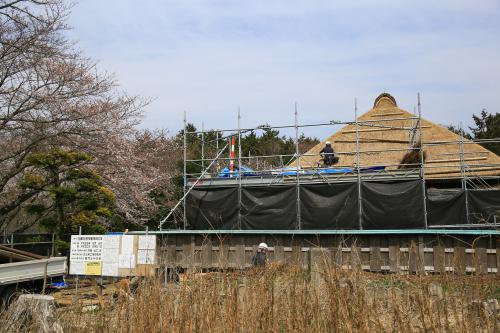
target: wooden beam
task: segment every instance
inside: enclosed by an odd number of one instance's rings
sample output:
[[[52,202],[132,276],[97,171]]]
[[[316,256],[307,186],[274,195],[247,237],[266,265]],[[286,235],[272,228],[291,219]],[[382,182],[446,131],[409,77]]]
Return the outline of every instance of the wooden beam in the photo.
[[[410,128],[375,128],[373,129],[359,129],[358,132],[373,132],[388,131],[392,131],[396,130],[401,131],[407,131],[412,129]],[[356,130],[346,130],[342,131],[343,134],[354,133],[356,133]],[[422,126],[422,128],[431,128],[431,126]]]
[[[399,115],[403,115],[406,113],[402,112],[391,112],[393,113],[389,113],[373,114],[370,116],[375,117],[381,117],[386,116]]]
[[[459,159],[442,159],[438,160],[431,160],[425,161],[426,164],[431,163],[437,163],[456,162],[460,162],[463,160]],[[463,161],[474,161],[481,160],[485,160],[489,157],[472,157],[470,158],[464,158]]]
[[[46,257],[30,252],[25,251],[13,248],[6,246],[0,245],[0,250],[2,250],[6,252],[10,252],[17,255],[28,258],[27,260],[38,259],[42,259],[46,258]]]
[[[457,167],[453,170],[445,171],[425,172],[426,175],[431,175],[450,174],[455,174],[453,173],[460,174],[460,172],[461,172],[459,167]],[[500,170],[500,167],[490,167],[488,168],[479,168],[470,170],[470,168],[466,169],[465,172],[470,172],[489,171],[493,171]]]

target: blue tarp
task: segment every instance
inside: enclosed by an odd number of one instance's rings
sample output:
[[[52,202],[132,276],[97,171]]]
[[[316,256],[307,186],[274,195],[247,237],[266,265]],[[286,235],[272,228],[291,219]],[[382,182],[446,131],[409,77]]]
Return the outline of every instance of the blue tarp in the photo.
[[[231,178],[238,177],[239,173],[239,169],[235,166],[234,170],[231,174],[229,167],[225,167],[218,175],[219,178]],[[242,166],[241,168],[243,177],[244,176],[255,176],[257,175],[254,170],[248,167]]]
[[[303,175],[326,174],[350,173],[352,173],[357,169],[353,168],[324,168],[317,170],[299,170],[299,174]],[[383,166],[377,166],[375,167],[361,168],[359,172],[370,172],[383,170],[386,168]],[[297,170],[292,168],[287,168],[289,169],[284,169],[281,173],[281,175],[286,176],[294,176],[297,174]]]
[[[299,174],[303,175],[326,174],[351,173],[355,171],[355,168],[335,168],[325,168],[317,170],[299,170]],[[218,175],[219,178],[234,178],[239,176],[239,171],[236,166],[235,169],[231,174],[229,167],[225,167]],[[295,176],[297,172],[296,168],[291,167],[287,168],[284,168],[280,170],[273,171],[272,174],[276,175],[287,176]],[[243,166],[241,167],[243,176],[253,176],[264,175],[258,173],[254,170],[248,167]],[[376,167],[361,168],[359,172],[371,172],[383,170],[386,168],[383,166],[374,166]]]

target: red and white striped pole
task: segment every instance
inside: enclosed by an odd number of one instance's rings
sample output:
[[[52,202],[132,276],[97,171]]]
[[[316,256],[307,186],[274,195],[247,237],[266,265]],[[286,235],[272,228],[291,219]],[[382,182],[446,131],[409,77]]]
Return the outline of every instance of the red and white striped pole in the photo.
[[[231,137],[231,141],[230,160],[230,173],[231,175],[234,171],[234,158],[235,138],[234,136]]]

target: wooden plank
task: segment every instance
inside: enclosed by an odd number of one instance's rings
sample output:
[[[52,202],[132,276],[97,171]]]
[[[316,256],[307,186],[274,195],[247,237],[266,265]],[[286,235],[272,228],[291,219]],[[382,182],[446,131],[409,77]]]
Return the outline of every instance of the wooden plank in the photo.
[[[275,245],[274,248],[274,260],[279,263],[284,263],[285,258],[284,251],[284,247],[280,245]]]
[[[354,242],[351,247],[350,256],[349,260],[351,267],[351,269],[360,270],[362,269],[361,254],[360,247]]]
[[[210,238],[206,238],[203,243],[201,253],[202,251],[201,260],[201,268],[203,269],[207,269],[213,267],[212,254],[213,250],[212,246],[212,242]]]
[[[193,244],[190,242],[182,245],[182,267],[188,269],[190,269],[194,267],[194,248]]]
[[[7,252],[11,252],[22,257],[23,256],[28,258],[30,258],[25,260],[39,259],[43,259],[46,258],[46,257],[30,252],[14,248],[1,245],[0,246],[0,250],[6,251]]]
[[[335,269],[339,269],[342,265],[342,253],[341,248],[337,245],[338,246],[334,246],[330,249],[332,258],[332,268]]]
[[[437,163],[456,162],[460,162],[463,160],[459,159],[441,159],[437,160],[426,160],[425,162],[426,164],[433,163]],[[473,157],[471,158],[464,158],[463,161],[472,161],[485,160],[489,158],[487,157]]]
[[[226,269],[228,266],[228,265],[229,245],[225,244],[221,244],[219,247],[218,260],[218,267],[222,269]]]
[[[380,240],[379,236],[374,236],[376,237],[371,238],[370,243],[370,270],[376,272],[380,272],[381,268],[381,261],[380,244]]]
[[[381,117],[395,115],[405,115],[405,113],[401,112],[389,112],[387,113],[373,114],[370,116],[375,117]],[[406,119],[403,120],[399,119],[399,121],[405,121]],[[390,118],[389,118],[385,120],[390,120]],[[412,119],[407,119],[410,120]],[[383,118],[382,120],[384,120]],[[362,121],[361,119],[360,121]]]
[[[445,255],[444,248],[441,243],[438,243],[438,245],[434,246],[433,256],[434,266],[434,271],[442,274],[445,273]]]
[[[500,237],[496,237],[496,263],[497,273],[496,271],[497,276],[500,276]]]
[[[454,248],[453,257],[453,265],[452,265],[456,273],[462,275],[466,273],[466,257],[465,248],[461,242],[457,241],[455,244]]]
[[[390,272],[394,273],[398,273],[399,272],[400,260],[400,249],[396,237],[390,237],[389,240],[389,266]]]
[[[372,132],[391,131],[407,131],[410,129],[406,128],[375,128],[371,129],[359,129],[358,132]],[[343,134],[356,133],[356,130],[343,130],[342,132]],[[422,126],[422,128],[429,128],[432,126]]]
[[[243,244],[238,244],[237,246],[236,244],[235,257],[235,267],[238,269],[243,269],[245,266],[245,245]]]
[[[170,244],[165,247],[166,249],[166,261],[165,266],[169,268],[172,268],[177,266],[176,257],[176,245],[174,244]]]
[[[475,267],[476,265],[476,273],[479,274],[486,274],[488,273],[487,264],[487,255],[486,248],[481,243],[480,247],[476,248],[475,258],[476,260]]]
[[[304,268],[304,262],[300,244],[296,244],[292,245],[292,264],[296,265],[302,268]]]
[[[418,246],[417,269],[419,274],[421,274],[425,273],[425,254],[424,250],[425,246],[424,238],[423,236],[419,236],[418,239]]]
[[[418,272],[417,265],[418,247],[416,243],[412,240],[408,251],[409,259],[408,267],[409,273],[415,274]]]

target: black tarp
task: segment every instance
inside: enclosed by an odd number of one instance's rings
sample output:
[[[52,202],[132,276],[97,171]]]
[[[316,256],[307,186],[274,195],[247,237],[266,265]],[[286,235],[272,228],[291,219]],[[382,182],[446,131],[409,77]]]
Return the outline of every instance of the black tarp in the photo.
[[[432,226],[439,225],[450,225],[463,224],[467,223],[466,216],[465,194],[462,189],[429,189],[427,192],[427,211],[428,225]]]
[[[281,185],[283,186],[242,187],[242,193],[241,222],[243,230],[256,230],[260,229],[271,230],[279,230],[296,229],[296,187],[293,185]]]
[[[358,187],[357,183],[342,183],[338,184],[309,184],[300,186],[301,218],[302,229],[357,229],[359,225],[358,213],[359,209],[358,202]]]
[[[225,188],[221,187],[215,187],[207,189],[193,189],[186,198],[186,212],[187,220],[191,228],[196,229],[222,229],[226,230],[233,229],[238,229],[238,212],[239,208],[238,201],[238,187]]]
[[[362,182],[361,197],[362,195],[362,223],[364,229],[396,229],[419,228],[425,228],[423,204],[423,194],[421,181],[406,181],[404,182],[393,182],[389,183],[381,182]]]
[[[478,223],[494,223],[495,221],[494,217],[496,214],[498,222],[500,222],[500,190],[468,190],[467,193],[468,197],[469,217],[469,223],[477,224]]]
[[[422,182],[418,180],[401,182],[373,182],[363,181],[361,185],[362,209],[362,221],[364,229],[408,229],[425,227]],[[303,229],[358,229],[358,183],[339,183],[337,184],[300,184],[301,224]],[[241,228],[245,230],[258,230],[297,229],[297,223],[297,189],[295,184],[270,186],[243,186],[242,191],[241,214]],[[238,201],[238,187],[207,187],[203,189],[193,189],[186,198],[186,209],[189,226],[193,229],[239,229],[238,214],[240,207]],[[429,189],[427,193],[427,213],[429,225],[454,225],[467,223],[465,207],[465,192],[460,189]],[[493,222],[493,216],[500,212],[500,190],[467,190],[470,223],[478,223]]]

